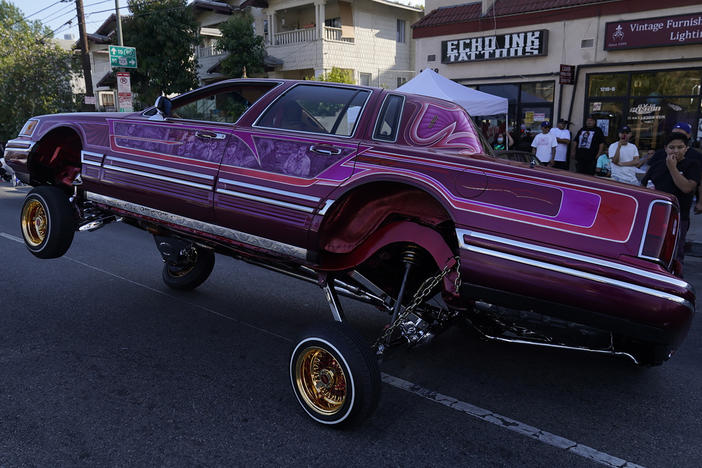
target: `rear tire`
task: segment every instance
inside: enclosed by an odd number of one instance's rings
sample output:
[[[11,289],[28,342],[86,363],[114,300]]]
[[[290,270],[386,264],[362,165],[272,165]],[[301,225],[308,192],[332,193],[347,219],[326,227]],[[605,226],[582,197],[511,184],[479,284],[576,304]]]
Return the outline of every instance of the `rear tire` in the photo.
[[[20,220],[22,235],[28,250],[38,258],[47,259],[60,257],[65,254],[72,242],[76,227],[73,209],[66,194],[59,187],[49,186],[40,186],[31,190],[24,200]]]
[[[196,247],[192,247],[195,249],[195,257],[189,264],[181,265],[166,262],[163,267],[162,276],[164,283],[169,287],[176,290],[190,290],[194,289],[203,283],[209,276],[214,268],[215,260],[215,253],[211,250]]]
[[[292,351],[289,366],[291,382],[296,398],[309,416],[319,423],[336,427],[357,425],[370,416],[378,404],[380,392],[380,373],[376,359],[367,343],[346,323],[329,323],[316,326],[303,335]]]

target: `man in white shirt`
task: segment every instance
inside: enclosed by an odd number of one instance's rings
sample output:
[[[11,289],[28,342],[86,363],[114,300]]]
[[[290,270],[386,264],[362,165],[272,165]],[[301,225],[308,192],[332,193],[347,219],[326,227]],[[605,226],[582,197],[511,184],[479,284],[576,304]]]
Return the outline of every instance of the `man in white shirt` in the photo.
[[[639,153],[637,148],[634,144],[629,142],[631,135],[631,131],[630,127],[625,125],[619,131],[619,141],[612,143],[608,149],[608,155],[612,162],[611,169],[611,175],[612,179],[634,185],[640,185],[636,175],[636,171],[639,159]]]
[[[555,162],[556,148],[558,143],[555,136],[549,133],[551,126],[548,121],[544,121],[541,125],[542,133],[535,136],[531,144],[533,155],[534,153],[541,163],[543,165],[553,166]]]
[[[557,144],[555,158],[554,167],[565,170],[568,170],[567,156],[568,150],[571,140],[571,133],[566,127],[571,123],[564,119],[559,119],[557,123],[557,128],[551,128],[550,133],[556,138]]]

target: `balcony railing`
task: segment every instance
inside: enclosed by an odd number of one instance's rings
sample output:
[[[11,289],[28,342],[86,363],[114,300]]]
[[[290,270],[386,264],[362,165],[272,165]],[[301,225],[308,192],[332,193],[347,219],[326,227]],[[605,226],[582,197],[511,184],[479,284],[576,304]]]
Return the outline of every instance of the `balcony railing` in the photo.
[[[313,41],[317,39],[316,34],[316,28],[306,28],[276,33],[274,36],[274,45],[285,45]]]
[[[305,28],[282,32],[274,34],[274,45],[287,45],[313,41],[317,40],[316,28]],[[326,27],[325,25],[324,30],[324,40],[350,43],[354,43],[354,38],[346,38],[342,37],[342,28]]]
[[[354,43],[354,38],[346,38],[342,37],[342,28],[337,28],[324,26],[324,39],[330,41],[338,41],[343,42]]]

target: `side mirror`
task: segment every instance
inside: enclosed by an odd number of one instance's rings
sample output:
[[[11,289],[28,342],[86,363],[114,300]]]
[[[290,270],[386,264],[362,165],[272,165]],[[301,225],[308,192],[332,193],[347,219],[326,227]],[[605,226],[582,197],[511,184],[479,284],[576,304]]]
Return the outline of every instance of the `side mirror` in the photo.
[[[155,102],[155,106],[157,110],[157,114],[161,119],[165,119],[171,115],[172,104],[171,100],[164,96],[157,97]]]

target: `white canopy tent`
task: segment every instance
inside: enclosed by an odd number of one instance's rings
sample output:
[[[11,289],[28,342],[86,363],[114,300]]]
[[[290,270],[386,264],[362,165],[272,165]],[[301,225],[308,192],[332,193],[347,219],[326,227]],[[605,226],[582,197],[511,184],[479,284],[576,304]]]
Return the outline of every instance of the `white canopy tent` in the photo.
[[[444,77],[428,68],[401,86],[396,90],[403,92],[439,98],[456,103],[466,109],[471,116],[505,115],[505,124],[508,124],[508,99],[496,96],[469,88]]]

